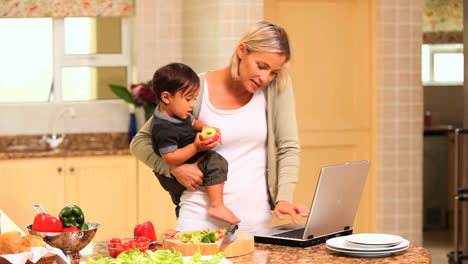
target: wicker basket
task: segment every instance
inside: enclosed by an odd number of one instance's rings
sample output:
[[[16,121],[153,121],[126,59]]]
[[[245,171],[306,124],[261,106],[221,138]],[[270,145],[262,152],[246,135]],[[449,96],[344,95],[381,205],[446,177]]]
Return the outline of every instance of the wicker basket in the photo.
[[[35,264],[50,264],[55,263],[57,255],[52,253],[47,253],[47,254],[37,261]],[[0,264],[10,264],[10,262],[0,256]],[[27,264],[34,264],[34,263],[28,260],[26,263]]]

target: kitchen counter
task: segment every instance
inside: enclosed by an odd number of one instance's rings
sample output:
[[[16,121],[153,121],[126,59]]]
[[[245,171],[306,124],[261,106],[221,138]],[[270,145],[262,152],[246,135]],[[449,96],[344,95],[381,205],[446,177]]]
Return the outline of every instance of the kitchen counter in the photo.
[[[13,159],[34,158],[57,157],[99,156],[104,155],[130,155],[128,137],[128,133],[120,132],[111,132],[109,133],[87,133],[67,134],[65,141],[56,148],[50,148],[46,143],[41,141],[42,135],[28,135],[6,136],[0,136],[0,159]]]
[[[394,263],[431,263],[431,255],[423,248],[411,244],[409,249],[402,252],[385,257],[377,258],[359,258],[349,257],[326,249],[325,244],[318,245],[305,248],[290,247],[256,243],[254,252],[243,256],[227,258],[234,264],[251,264],[276,263],[280,264],[311,263],[362,263],[385,264]],[[105,242],[93,242],[80,252],[82,256],[80,261],[84,261],[88,258],[92,257],[96,258],[101,254],[109,257]]]

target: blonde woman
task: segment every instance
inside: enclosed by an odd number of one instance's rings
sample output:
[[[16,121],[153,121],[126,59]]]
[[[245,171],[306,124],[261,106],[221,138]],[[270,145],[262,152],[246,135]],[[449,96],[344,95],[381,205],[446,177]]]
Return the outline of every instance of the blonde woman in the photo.
[[[306,206],[292,204],[293,196],[298,176],[300,147],[298,140],[294,98],[291,82],[287,73],[286,67],[291,55],[287,33],[282,27],[270,22],[262,21],[253,26],[240,40],[234,52],[229,66],[224,68],[200,74],[200,91],[193,112],[194,117],[223,131],[223,143],[214,149],[228,160],[229,170],[224,187],[224,203],[240,218],[239,231],[254,232],[271,226],[272,215],[271,209],[276,217],[283,219],[288,213],[296,223],[298,214],[306,217],[310,211]],[[174,178],[188,189],[182,194],[179,215],[176,230],[218,229],[227,227],[228,223],[209,216],[207,212],[208,204],[207,194],[203,186],[203,175],[195,163],[170,168],[154,152],[151,146],[150,119],[133,139],[130,148],[133,154],[160,175]]]

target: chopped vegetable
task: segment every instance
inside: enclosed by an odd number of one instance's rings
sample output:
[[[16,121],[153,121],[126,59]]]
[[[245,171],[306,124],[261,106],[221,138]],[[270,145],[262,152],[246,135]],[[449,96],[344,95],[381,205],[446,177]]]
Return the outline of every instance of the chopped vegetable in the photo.
[[[149,239],[146,237],[139,237],[137,238],[131,239],[127,241],[122,242],[120,238],[114,238],[109,241],[108,246],[109,255],[115,258],[123,252],[127,252],[127,253],[137,248],[142,252],[144,252],[148,249]]]
[[[125,252],[120,253],[117,258],[113,259],[114,258],[104,257],[101,255],[96,259],[91,258],[87,259],[86,264],[135,264],[137,263],[154,264],[217,264],[224,258],[225,254],[222,252],[217,253],[209,260],[201,260],[200,250],[198,250],[192,258],[184,261],[182,254],[179,252],[174,253],[169,250],[146,251],[146,253],[140,252],[137,248],[127,253]]]
[[[199,243],[213,243],[222,238],[223,238],[226,231],[225,229],[221,230],[212,231],[208,230],[196,231],[189,233],[182,233],[178,235],[182,242],[186,243],[190,241],[191,242],[196,244]]]

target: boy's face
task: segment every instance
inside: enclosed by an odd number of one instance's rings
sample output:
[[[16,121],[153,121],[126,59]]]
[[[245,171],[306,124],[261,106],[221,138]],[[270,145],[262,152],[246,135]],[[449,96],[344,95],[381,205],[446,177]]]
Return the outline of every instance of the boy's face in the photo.
[[[192,112],[200,89],[189,92],[192,89],[187,89],[185,92],[181,91],[176,92],[174,95],[170,95],[170,102],[167,106],[167,110],[174,116],[176,116],[181,119],[185,119],[189,117]]]

